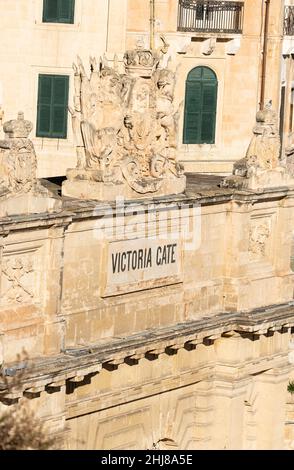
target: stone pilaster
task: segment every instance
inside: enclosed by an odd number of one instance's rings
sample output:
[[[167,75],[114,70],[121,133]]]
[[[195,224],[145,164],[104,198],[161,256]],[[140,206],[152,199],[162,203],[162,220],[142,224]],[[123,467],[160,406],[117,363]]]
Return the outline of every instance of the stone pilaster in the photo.
[[[257,391],[256,400],[256,448],[259,450],[280,450],[284,449],[284,425],[286,418],[286,409],[287,387],[288,382],[289,366],[286,364],[284,368],[271,369],[261,374],[256,377],[256,387]]]

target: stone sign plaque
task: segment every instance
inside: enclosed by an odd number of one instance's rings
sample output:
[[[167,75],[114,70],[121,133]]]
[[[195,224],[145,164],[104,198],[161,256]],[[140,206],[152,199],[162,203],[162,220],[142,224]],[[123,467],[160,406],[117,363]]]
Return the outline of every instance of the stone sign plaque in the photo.
[[[181,244],[179,240],[166,240],[168,241],[145,239],[136,239],[109,243],[107,253],[107,274],[106,285],[102,297],[137,291],[161,286],[174,284],[182,282],[182,275]]]

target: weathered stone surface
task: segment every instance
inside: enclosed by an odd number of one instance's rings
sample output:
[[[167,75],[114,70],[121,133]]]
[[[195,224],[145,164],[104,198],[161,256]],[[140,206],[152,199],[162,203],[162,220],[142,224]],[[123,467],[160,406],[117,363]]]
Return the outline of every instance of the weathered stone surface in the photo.
[[[77,46],[80,55],[86,64],[89,54],[103,55],[107,43],[107,57],[113,63],[114,51],[118,53],[121,65],[124,50],[133,48],[139,38],[143,38],[146,46],[149,42],[149,0],[110,0],[108,28],[105,15],[108,10],[108,0],[101,0],[92,4],[83,0],[83,9],[77,4],[75,19],[76,24],[72,26],[56,25],[42,22],[42,0],[36,0],[33,12],[27,0],[0,0],[6,13],[0,22],[3,40],[0,47],[2,62],[2,73],[1,78],[4,100],[0,101],[7,116],[14,116],[21,104],[26,116],[34,120],[37,113],[36,104],[39,71],[34,66],[39,65],[45,68],[42,73],[56,73],[55,67],[63,66],[66,75],[70,69]],[[244,23],[245,34],[233,34],[205,31],[189,34],[177,30],[179,0],[161,0],[156,5],[156,30],[155,45],[159,46],[161,41],[159,36],[163,34],[170,45],[166,59],[169,55],[181,65],[176,90],[177,101],[184,100],[186,76],[192,68],[203,63],[215,71],[219,82],[218,107],[216,117],[217,137],[214,145],[184,145],[180,136],[180,160],[185,162],[185,169],[192,171],[227,174],[231,172],[233,163],[243,157],[249,142],[249,134],[257,104],[260,75],[260,35],[261,13],[257,14],[261,0],[252,0],[248,2]],[[75,167],[76,159],[72,131],[68,129],[68,139],[43,139],[35,136],[33,140],[39,157],[38,176],[44,178],[65,175],[67,168]],[[281,45],[284,10],[281,2],[271,2],[270,8],[272,21],[269,26],[271,46],[267,59],[266,87],[265,98],[273,97],[276,110],[280,101],[281,62],[287,62],[287,69],[293,61],[282,58]],[[213,54],[205,57],[201,54],[202,38],[218,37]],[[288,73],[285,110],[290,110],[292,75]],[[25,37],[27,46],[22,53],[22,72],[16,73],[19,66],[19,46]],[[13,36],[6,24],[15,24]],[[284,42],[291,44],[292,36],[284,36]],[[184,111],[179,119],[182,130]],[[16,20],[15,13],[17,7],[21,13]],[[290,125],[290,120],[286,114],[284,122]],[[33,15],[34,21],[23,21]],[[228,15],[232,18],[235,13],[230,11]],[[67,29],[71,29],[69,41]],[[240,82],[244,91],[240,94]],[[44,56],[44,50],[51,52]],[[54,67],[51,71],[46,67]]]
[[[253,136],[246,154],[245,158],[238,161],[234,164],[233,175],[226,178],[222,183],[224,187],[246,188],[252,190],[282,186],[294,186],[294,180],[286,167],[281,165],[280,158],[280,152],[281,146],[276,112],[271,107],[269,103],[265,108],[257,113],[256,118],[256,125],[253,130]]]
[[[28,138],[33,126],[31,122],[24,120],[23,113],[20,112],[17,119],[4,123],[3,128],[7,139],[0,141],[0,218],[18,214],[38,213],[58,210],[61,206],[61,201],[55,197],[44,187],[39,182],[36,175],[37,169],[37,159],[33,144]]]
[[[266,398],[278,393],[276,400],[280,411],[285,405],[285,391],[292,370],[288,358],[293,318],[293,273],[290,267],[292,243],[293,190],[286,187],[265,189],[257,191],[219,187],[222,177],[189,175],[186,194],[130,201],[120,204],[64,198],[61,213],[28,214],[2,218],[0,225],[0,300],[1,318],[0,357],[8,379],[13,382],[13,374],[22,378],[21,388],[10,392],[2,408],[18,400],[29,399],[38,416],[44,417],[52,433],[61,432],[67,439],[69,448],[88,449],[131,448],[150,448],[162,439],[172,439],[181,449],[218,448],[275,448],[283,445],[284,418]],[[179,248],[179,261],[163,270],[140,273],[112,276],[108,263],[116,253],[140,250],[145,239],[155,247],[168,240],[177,240],[174,223],[179,212],[195,233],[201,233],[197,243]],[[275,419],[275,430],[269,427],[265,438],[258,430]],[[16,355],[24,347],[30,359],[16,362]],[[242,416],[253,419],[249,434],[248,427]],[[198,208],[194,225],[194,206]],[[219,430],[225,428],[225,435]]]
[[[169,68],[159,68],[160,57],[157,53],[139,46],[136,50],[126,52],[124,59],[126,74],[120,74],[115,63],[114,68],[109,67],[104,58],[97,63],[95,59],[91,59],[91,74],[89,79],[81,61],[74,65],[75,83],[74,109],[70,109],[72,116],[73,130],[76,137],[78,164],[76,170],[68,170],[67,175],[68,180],[63,185],[63,195],[84,199],[113,200],[119,195],[129,198],[143,197],[149,194],[157,196],[182,193],[185,188],[185,178],[182,167],[177,161],[177,139],[179,112],[174,103],[174,96],[176,73]]]
[[[282,331],[287,324],[289,328],[294,326],[293,314],[294,302],[288,304],[265,309],[257,309],[251,312],[241,312],[233,314],[223,313],[206,321],[202,319],[184,324],[176,324],[171,327],[160,328],[155,332],[148,330],[135,335],[131,334],[126,338],[120,338],[99,344],[92,344],[91,348],[75,348],[65,350],[61,355],[45,358],[35,359],[25,365],[24,369],[20,368],[18,363],[10,363],[9,374],[13,376],[23,370],[22,390],[29,390],[33,389],[32,383],[37,384],[34,388],[42,389],[47,385],[54,388],[61,386],[64,380],[79,381],[87,375],[100,372],[103,364],[122,364],[125,358],[135,357],[138,361],[150,353],[157,357],[164,353],[169,354],[169,350],[176,350],[183,349],[187,343],[200,344],[209,339],[213,342],[222,337],[231,337],[233,332],[246,334],[265,335],[271,330]],[[0,382],[0,388],[3,392],[5,385]],[[8,376],[8,369],[4,369],[4,374]]]
[[[151,179],[146,182],[146,186],[141,187],[140,191],[146,188],[146,192],[136,192],[128,185],[124,183],[112,184],[114,183],[101,183],[88,179],[82,179],[85,177],[92,178],[92,172],[78,172],[78,177],[75,179],[71,179],[73,175],[77,174],[76,170],[72,171],[70,169],[67,175],[69,179],[63,184],[63,195],[74,198],[89,200],[94,199],[100,201],[113,201],[120,197],[127,199],[125,200],[138,199],[142,199],[148,197],[155,192],[158,197],[167,195],[168,194],[179,194],[184,192],[186,188],[186,177],[184,176],[176,179],[174,178],[166,178],[160,182],[160,185],[156,184],[159,182]]]

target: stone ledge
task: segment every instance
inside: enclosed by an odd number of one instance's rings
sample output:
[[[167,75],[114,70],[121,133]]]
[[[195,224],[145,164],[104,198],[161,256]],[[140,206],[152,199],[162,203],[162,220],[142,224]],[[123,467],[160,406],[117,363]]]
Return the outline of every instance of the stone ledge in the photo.
[[[191,205],[195,204],[205,206],[222,204],[231,201],[238,203],[247,203],[251,201],[255,203],[259,201],[270,200],[278,200],[287,197],[293,197],[294,190],[284,187],[270,188],[259,190],[245,190],[217,187],[222,179],[213,175],[210,176],[198,174],[187,174],[187,189],[185,194],[171,196],[151,197],[145,199],[129,200],[125,201],[126,216],[130,215],[132,205],[135,211],[140,213],[146,211],[151,204],[155,212],[160,207],[165,204],[170,211],[172,203],[176,209],[182,205]],[[61,211],[57,213],[51,213],[47,212],[40,214],[16,215],[0,218],[0,235],[4,235],[14,230],[23,230],[29,228],[37,228],[41,227],[70,225],[74,221],[81,220],[87,218],[97,218],[109,213],[110,207],[113,211],[113,215],[117,214],[115,202],[108,203],[95,201],[75,199],[64,197],[62,199],[63,206]],[[121,206],[119,209],[121,215]]]
[[[214,316],[155,330],[150,330],[124,338],[120,338],[78,349],[68,349],[57,356],[39,358],[35,359],[22,370],[20,380],[17,389],[6,395],[5,400],[15,400],[21,397],[26,392],[30,393],[32,388],[38,389],[38,393],[49,389],[54,391],[69,382],[81,382],[92,375],[99,373],[102,367],[113,371],[117,369],[121,363],[125,363],[131,366],[138,364],[143,357],[149,360],[155,360],[162,354],[176,354],[179,349],[184,348],[189,351],[195,349],[198,344],[209,345],[219,338],[233,331],[257,339],[262,335],[272,334],[273,329],[283,332],[288,332],[294,325],[293,313],[294,309],[294,302],[282,305],[272,306],[256,309],[250,312],[224,313]],[[18,362],[4,366],[4,374],[11,377],[16,376],[19,370]],[[8,391],[6,382],[0,382],[0,392]],[[14,379],[8,378],[8,382]]]
[[[195,204],[205,206],[223,204],[230,201],[238,203],[244,203],[279,200],[288,197],[294,197],[294,191],[287,188],[272,188],[261,191],[246,191],[236,190],[225,193],[219,192],[213,189],[199,190],[197,194],[189,190],[185,196],[168,197],[140,200],[125,201],[126,213],[122,215],[128,216],[131,215],[130,209],[134,205],[134,212],[141,213],[148,210],[148,205],[152,205],[154,212],[166,204],[167,210],[171,210],[171,203],[176,208],[182,205],[191,205]],[[105,215],[109,215],[109,208],[113,209],[113,215],[117,214],[114,202],[107,204],[93,201],[69,200],[66,198],[63,202],[63,211],[57,214],[44,213],[44,214],[17,215],[9,217],[0,218],[0,235],[5,235],[14,230],[24,230],[28,228],[39,228],[51,226],[64,226],[69,225],[74,221],[92,218],[97,218]],[[138,209],[139,205],[143,209]]]

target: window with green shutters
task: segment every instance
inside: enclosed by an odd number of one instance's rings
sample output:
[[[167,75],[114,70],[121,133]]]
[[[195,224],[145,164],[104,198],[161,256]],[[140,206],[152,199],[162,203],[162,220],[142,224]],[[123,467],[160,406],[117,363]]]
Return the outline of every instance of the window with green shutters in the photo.
[[[68,103],[69,77],[60,75],[39,75],[38,101],[37,124],[37,137],[58,138],[67,138],[67,127]]]
[[[185,110],[184,123],[184,133],[183,140],[185,144],[211,144],[215,143],[216,112],[217,106],[217,98],[218,84],[216,75],[209,67],[196,67],[188,74],[186,85]]]
[[[43,0],[43,22],[48,23],[64,23],[73,24],[74,20],[75,0]]]

